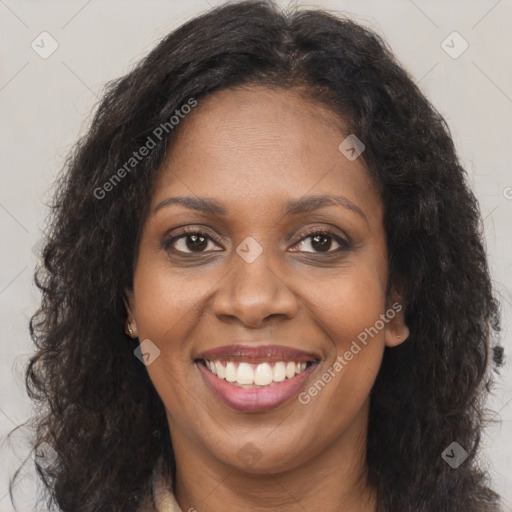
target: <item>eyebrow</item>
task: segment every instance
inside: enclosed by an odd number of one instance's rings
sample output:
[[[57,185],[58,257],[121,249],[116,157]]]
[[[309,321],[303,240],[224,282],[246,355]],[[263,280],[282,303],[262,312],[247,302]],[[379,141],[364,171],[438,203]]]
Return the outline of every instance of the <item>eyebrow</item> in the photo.
[[[313,195],[290,201],[286,203],[284,211],[286,216],[291,216],[309,212],[326,207],[339,205],[350,211],[354,212],[368,222],[367,218],[362,209],[345,196],[341,195]],[[153,214],[164,208],[174,204],[178,204],[190,209],[221,216],[227,215],[228,209],[218,201],[212,198],[205,198],[181,196],[167,198],[159,203],[155,208]]]

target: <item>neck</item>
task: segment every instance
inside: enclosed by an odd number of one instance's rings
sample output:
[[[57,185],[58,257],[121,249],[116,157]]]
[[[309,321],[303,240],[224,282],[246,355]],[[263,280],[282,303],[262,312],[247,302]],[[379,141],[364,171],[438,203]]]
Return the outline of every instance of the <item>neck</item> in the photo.
[[[175,448],[177,470],[175,495],[182,511],[214,512],[220,510],[237,510],[295,512],[306,510],[321,510],[325,512],[374,512],[376,508],[375,492],[369,487],[366,477],[366,429],[368,414],[367,404],[348,428],[321,451],[298,465],[284,471],[259,473],[229,466],[199,450],[186,436],[172,439]]]

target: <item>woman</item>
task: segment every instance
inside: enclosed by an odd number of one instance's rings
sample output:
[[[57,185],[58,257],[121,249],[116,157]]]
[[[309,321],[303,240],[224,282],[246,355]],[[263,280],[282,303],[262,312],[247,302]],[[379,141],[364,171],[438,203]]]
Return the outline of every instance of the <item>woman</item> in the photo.
[[[41,454],[37,467],[48,490],[48,505],[63,511],[267,510],[488,512],[498,510],[498,497],[489,487],[476,459],[492,360],[499,364],[502,351],[492,343],[500,324],[483,246],[478,204],[467,185],[445,122],[420,92],[377,35],[351,21],[316,10],[282,14],[270,2],[247,2],[219,7],[173,31],[130,73],[110,85],[87,135],[78,143],[56,197],[50,234],[37,282],[44,295],[41,308],[32,318],[31,329],[37,349],[26,374],[29,393],[40,406],[35,447]]]

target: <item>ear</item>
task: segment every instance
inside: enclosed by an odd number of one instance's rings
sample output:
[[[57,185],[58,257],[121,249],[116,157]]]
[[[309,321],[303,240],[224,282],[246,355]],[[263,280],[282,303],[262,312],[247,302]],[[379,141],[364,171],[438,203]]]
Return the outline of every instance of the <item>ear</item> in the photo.
[[[405,322],[405,307],[400,296],[395,293],[390,294],[391,300],[389,300],[388,307],[385,314],[387,320],[385,330],[385,345],[389,347],[396,347],[405,341],[409,335],[409,329]]]
[[[127,314],[127,315],[129,319],[134,317],[135,315],[135,308],[134,295],[132,290],[126,289],[124,290],[123,301]]]
[[[134,295],[132,290],[125,289],[123,297],[123,302],[125,306],[127,317],[125,328],[127,335],[135,338],[138,334],[136,322],[135,308],[135,304]]]

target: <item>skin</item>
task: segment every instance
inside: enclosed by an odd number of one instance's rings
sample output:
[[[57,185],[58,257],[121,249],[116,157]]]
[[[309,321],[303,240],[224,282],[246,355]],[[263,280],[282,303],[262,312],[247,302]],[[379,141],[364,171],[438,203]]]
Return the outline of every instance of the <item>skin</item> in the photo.
[[[146,369],[166,408],[177,464],[176,498],[184,512],[192,507],[201,512],[224,510],[335,511],[375,511],[376,499],[365,478],[365,455],[370,391],[381,363],[384,347],[401,344],[409,334],[401,311],[305,406],[295,398],[274,410],[254,413],[235,411],[219,401],[205,384],[194,360],[204,350],[242,341],[249,345],[279,344],[318,354],[321,360],[305,385],[305,389],[326,373],[363,330],[373,325],[399,297],[388,295],[388,267],[382,203],[361,157],[351,162],[337,148],[349,133],[342,121],[324,106],[309,101],[299,90],[268,89],[255,86],[221,91],[199,101],[197,107],[181,123],[166,160],[154,184],[149,213],[144,224],[135,269],[133,292],[127,292],[128,321],[139,340],[150,339],[162,352]],[[341,194],[358,207],[364,215],[337,204],[286,217],[282,211],[287,201],[323,194]],[[155,210],[156,206],[170,196],[188,196],[217,199],[227,210],[227,215],[208,214],[175,204]],[[220,237],[220,243],[211,239],[195,252],[186,236],[165,248],[162,241],[182,234],[182,226],[189,226]],[[264,249],[253,263],[246,263],[235,250],[250,235]],[[326,253],[313,240],[315,229],[327,229],[349,243],[349,249],[332,238]],[[260,460],[249,466],[240,455],[249,443],[253,444]]]

